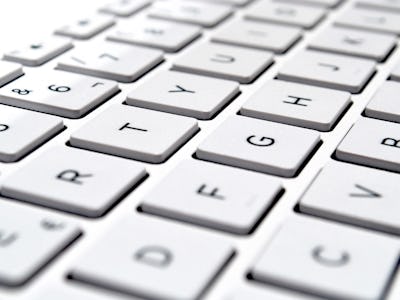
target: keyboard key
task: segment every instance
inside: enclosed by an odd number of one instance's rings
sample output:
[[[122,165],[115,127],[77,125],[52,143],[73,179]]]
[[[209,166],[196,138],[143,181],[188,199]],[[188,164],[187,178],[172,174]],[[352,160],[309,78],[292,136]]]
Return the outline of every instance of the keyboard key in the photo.
[[[245,18],[258,21],[270,22],[288,25],[298,26],[306,29],[310,29],[319,23],[325,17],[325,10],[321,8],[295,5],[284,3],[280,3],[268,1],[258,1],[245,12]]]
[[[367,30],[393,34],[400,35],[400,19],[398,13],[391,11],[385,11],[356,8],[348,10],[336,19],[336,24],[343,26]]]
[[[311,130],[299,128],[281,124],[238,116],[232,116],[211,134],[199,147],[196,153],[198,158],[238,167],[285,177],[293,177],[299,172],[302,166],[320,141],[320,137],[318,133]]]
[[[145,197],[140,209],[146,212],[201,225],[238,234],[249,234],[257,223],[274,202],[282,188],[278,180],[259,174],[228,167],[198,161],[190,160],[180,164],[159,184]],[[238,184],[242,178],[246,178],[246,184]]]
[[[132,82],[136,80],[144,74],[163,61],[163,56],[161,51],[134,46],[126,45],[110,42],[106,42],[95,45],[92,44],[75,50],[58,63],[57,68],[62,70],[114,80],[121,82]]]
[[[64,128],[63,122],[61,119],[51,116],[23,110],[17,108],[0,105],[0,161],[5,162],[14,162],[20,159],[36,148],[50,139]]]
[[[315,39],[310,43],[309,47],[313,49],[347,55],[356,56],[372,59],[381,62],[389,55],[396,45],[397,41],[397,37],[393,35],[380,34],[366,31],[355,30],[346,28],[332,27],[323,32]]]
[[[275,300],[319,300],[313,297],[307,297],[298,293],[279,289],[270,287],[259,287],[258,285],[249,286],[243,287],[230,294],[225,300],[266,300],[268,299]],[[64,300],[63,298],[59,300]]]
[[[169,71],[164,71],[156,75],[135,88],[132,92],[128,94],[127,104],[140,107],[168,112],[206,120],[211,118],[227,104],[233,97],[239,93],[239,84],[235,82],[184,73]],[[157,85],[157,89],[153,88]]]
[[[153,163],[160,163],[164,161],[177,150],[198,131],[198,126],[195,119],[143,109],[120,105],[115,105],[92,120],[76,132],[72,134],[70,141],[71,145],[82,148]]]
[[[103,15],[95,15],[87,18],[83,18],[78,20],[73,24],[64,26],[56,30],[55,34],[66,36],[77,39],[88,39],[94,36],[115,24],[113,17]]]
[[[400,124],[365,118],[360,118],[352,128],[339,146],[336,151],[336,155],[338,159],[359,164],[380,168],[393,171],[400,171],[400,136],[399,132],[400,128]]]
[[[45,71],[39,70],[39,72],[31,72],[0,89],[0,103],[21,107],[27,109],[44,112],[69,118],[80,118],[94,108],[108,99],[119,91],[117,83],[102,79],[74,74],[60,71]]]
[[[398,0],[357,0],[356,2],[356,6],[361,7],[368,8],[373,10],[378,9],[386,10],[396,12],[400,12],[400,1]]]
[[[112,230],[95,244],[76,264],[71,273],[72,279],[135,296],[154,299],[187,299],[193,300],[198,299],[210,283],[217,275],[233,254],[233,248],[223,240],[199,231],[195,231],[191,228],[141,216],[135,216],[122,221]]]
[[[396,81],[400,81],[400,63],[399,63],[392,72],[391,77],[391,79]]]
[[[230,7],[216,4],[206,3],[202,3],[194,1],[184,1],[170,0],[168,1],[164,1],[156,2],[149,11],[149,16],[151,17],[182,22],[189,23],[206,27],[213,27],[228,17],[232,13],[232,9]]]
[[[302,52],[293,58],[280,69],[278,76],[279,79],[314,85],[347,91],[353,93],[359,93],[364,87],[375,72],[376,63],[374,61],[361,58],[353,58],[341,55],[323,53],[316,51],[307,50]]]
[[[4,196],[89,217],[98,217],[103,215],[130,189],[144,177],[146,173],[143,167],[136,163],[124,159],[107,156],[100,154],[84,151],[63,146],[52,148],[5,179],[1,192]]]
[[[331,130],[345,110],[350,104],[350,93],[339,91],[276,80],[270,80],[244,104],[240,112],[246,116],[292,125],[309,128],[322,131],[327,131]]]
[[[367,106],[365,110],[365,115],[369,117],[400,123],[400,108],[398,104],[398,96],[400,93],[400,83],[391,81],[386,81],[388,82],[383,83],[377,92],[373,97]]]
[[[342,4],[342,0],[275,0],[273,1],[280,2],[286,2],[296,4],[307,5],[320,6],[328,8],[332,8],[338,6],[341,2]]]
[[[302,31],[299,29],[286,26],[262,23],[243,20],[238,20],[231,23],[217,32],[212,38],[212,41],[222,43],[253,48],[272,51],[276,53],[284,53],[300,39],[302,35]]]
[[[22,68],[21,65],[15,63],[3,61],[0,61],[0,86],[2,86],[19,77],[23,75],[24,73]]]
[[[400,234],[400,224],[398,216],[400,205],[398,198],[400,191],[398,184],[400,176],[396,174],[388,172],[336,162],[330,162],[321,172],[303,197],[300,203],[300,211],[361,226],[396,234]]]
[[[104,7],[100,8],[100,12],[101,12],[121,17],[128,17],[132,15],[146,7],[151,4],[151,0],[117,0],[117,1],[107,4]]]
[[[35,274],[76,239],[80,234],[79,230],[75,225],[67,223],[65,220],[47,212],[41,212],[25,206],[18,206],[1,199],[0,204],[0,255],[2,259],[0,261],[0,284],[15,287],[23,284],[33,277]]]
[[[169,52],[175,52],[187,45],[195,39],[201,34],[200,28],[198,26],[148,19],[139,19],[136,21],[127,22],[123,25],[121,25],[107,36],[107,39],[114,41],[153,47]]]
[[[399,256],[399,241],[393,238],[337,224],[306,217],[294,216],[288,219],[269,243],[252,270],[252,276],[257,280],[267,283],[272,282],[279,285],[300,290],[331,299],[381,299],[386,288],[396,267]]]
[[[254,0],[198,0],[201,1],[205,1],[209,2],[225,4],[237,6],[243,6],[248,4]]]
[[[14,50],[4,55],[3,59],[20,63],[27,66],[39,66],[65,52],[73,47],[71,40],[64,38],[54,36],[41,41],[37,41],[24,48]]]
[[[250,83],[267,68],[273,63],[273,56],[271,52],[249,49],[244,49],[231,46],[207,43],[198,46],[179,58],[174,62],[173,69],[175,70],[222,78],[225,79],[237,81],[241,83]]]

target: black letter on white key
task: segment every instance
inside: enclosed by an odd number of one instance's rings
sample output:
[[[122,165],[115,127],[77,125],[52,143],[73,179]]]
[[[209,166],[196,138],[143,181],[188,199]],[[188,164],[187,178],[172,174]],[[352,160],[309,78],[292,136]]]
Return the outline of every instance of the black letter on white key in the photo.
[[[9,126],[4,124],[0,124],[0,132],[7,131],[10,127]]]
[[[211,58],[211,61],[222,63],[231,63],[235,62],[235,58],[231,56],[220,54],[215,54],[215,56]]]
[[[376,192],[375,192],[372,190],[362,186],[358,184],[355,184],[355,187],[363,192],[364,193],[353,193],[349,194],[350,197],[369,198],[380,198],[383,196]]]
[[[17,239],[18,235],[14,233],[10,234],[2,233],[4,232],[0,231],[0,247],[6,247],[10,245]]]
[[[225,198],[224,196],[218,195],[218,188],[215,188],[210,191],[212,192],[206,192],[204,191],[207,186],[204,183],[203,186],[202,184],[198,190],[197,189],[197,194],[204,196],[215,198],[220,200],[224,200]]]
[[[383,145],[393,147],[400,148],[400,140],[398,140],[391,138],[386,138],[380,143]]]
[[[58,174],[56,178],[61,180],[77,184],[83,184],[83,182],[78,179],[82,178],[85,178],[94,176],[91,174],[82,174],[75,170],[65,170]]]
[[[288,95],[288,98],[293,99],[292,101],[288,100],[284,100],[283,102],[289,104],[297,105],[299,106],[303,106],[307,107],[308,105],[304,103],[300,102],[303,101],[307,101],[311,102],[312,101],[311,99],[299,97],[293,96]]]
[[[275,142],[276,141],[272,138],[266,137],[262,137],[255,141],[255,138],[258,138],[254,135],[251,136],[247,138],[247,142],[252,145],[262,147],[267,147],[272,146]]]
[[[125,129],[137,130],[138,131],[147,132],[148,130],[140,128],[134,127],[130,127],[129,125],[131,124],[128,122],[119,129],[121,131]]]
[[[350,256],[347,252],[343,252],[339,255],[336,257],[329,257],[326,255],[324,255],[325,250],[323,246],[318,246],[313,249],[312,254],[314,260],[321,264],[328,266],[335,267],[340,267],[346,265],[350,260]]]
[[[171,90],[167,92],[172,93],[190,93],[194,94],[195,92],[196,91],[188,90],[179,85],[176,85],[177,90],[176,88],[176,90]]]
[[[172,263],[173,257],[172,253],[167,249],[163,247],[157,246],[147,246],[138,250],[134,255],[135,260],[156,267],[166,267],[170,265]]]

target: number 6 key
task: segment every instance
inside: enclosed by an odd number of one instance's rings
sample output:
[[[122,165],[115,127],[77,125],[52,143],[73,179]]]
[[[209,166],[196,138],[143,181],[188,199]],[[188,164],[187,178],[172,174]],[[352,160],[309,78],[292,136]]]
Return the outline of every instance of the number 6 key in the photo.
[[[56,70],[43,72],[43,71],[29,73],[16,80],[0,89],[0,103],[19,107],[31,110],[43,112],[69,118],[80,118],[118,92],[119,90],[117,83],[113,81],[75,74]]]

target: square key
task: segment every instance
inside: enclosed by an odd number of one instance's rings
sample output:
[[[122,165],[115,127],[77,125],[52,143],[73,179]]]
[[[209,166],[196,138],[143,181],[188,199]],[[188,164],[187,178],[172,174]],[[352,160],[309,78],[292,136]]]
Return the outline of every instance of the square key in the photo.
[[[292,216],[284,222],[279,230],[268,244],[255,264],[251,273],[252,277],[256,280],[265,283],[272,283],[286,288],[293,289],[320,296],[324,299],[367,299],[376,300],[383,299],[384,293],[396,268],[399,257],[399,243],[398,239],[383,235],[376,234],[371,232],[313,218],[300,216]]]
[[[98,217],[103,215],[130,189],[146,175],[145,169],[137,163],[123,159],[80,150],[64,146],[52,148],[12,174],[3,181],[1,194],[8,197],[57,209],[90,217]]]
[[[246,234],[253,230],[260,219],[275,201],[279,193],[282,189],[281,185],[277,179],[260,174],[195,160],[187,160],[179,165],[147,195],[141,205],[141,209],[146,212],[193,223],[238,234]],[[241,184],[242,178],[246,178],[246,184]]]
[[[198,300],[233,255],[233,250],[230,244],[223,239],[189,227],[153,218],[137,215],[133,215],[122,220],[111,230],[101,238],[75,263],[70,276],[74,280],[122,293],[130,296],[148,299]]]
[[[163,162],[176,151],[198,131],[198,125],[195,119],[175,115],[122,105],[114,105],[71,135],[70,141],[71,145],[77,147],[133,159],[154,163],[159,163]]]
[[[295,176],[320,142],[320,137],[319,133],[315,131],[267,121],[263,121],[240,116],[232,116],[219,126],[197,149],[196,154],[198,158],[206,160],[257,171],[285,177],[291,177]]]
[[[373,118],[395,122],[400,124],[400,108],[399,104],[400,84],[399,82],[391,81],[385,81],[380,87],[371,100],[368,104],[365,110],[365,115]]]

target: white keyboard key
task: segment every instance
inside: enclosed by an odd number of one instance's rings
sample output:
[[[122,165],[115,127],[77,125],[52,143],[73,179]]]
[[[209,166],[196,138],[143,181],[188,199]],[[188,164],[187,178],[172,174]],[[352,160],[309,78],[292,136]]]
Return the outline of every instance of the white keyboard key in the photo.
[[[400,234],[400,221],[398,217],[398,213],[400,206],[398,199],[400,192],[400,188],[398,184],[400,176],[396,174],[384,171],[335,162],[330,162],[321,172],[303,197],[300,203],[300,211],[345,222],[388,232],[396,234]]]
[[[273,1],[280,2],[284,2],[296,4],[307,5],[319,6],[329,8],[335,7],[342,3],[342,0],[275,0]]]
[[[357,8],[353,8],[348,10],[337,18],[335,23],[342,26],[350,27],[354,28],[380,32],[393,34],[400,35],[400,21],[399,14],[392,11],[385,11]]]
[[[287,220],[269,243],[252,270],[252,276],[257,280],[268,283],[272,282],[279,285],[319,295],[324,298],[335,299],[381,299],[396,267],[399,256],[399,244],[398,240],[387,236],[379,235],[370,232],[312,218],[297,216],[293,216]]]
[[[176,168],[144,198],[141,209],[145,212],[172,218],[238,234],[247,234],[251,232],[257,223],[274,202],[282,188],[278,180],[274,178],[259,174],[209,163],[193,160],[182,162]],[[246,177],[246,184],[240,184],[241,179]]]
[[[0,89],[0,103],[52,114],[70,118],[80,118],[94,108],[111,97],[119,91],[117,83],[102,79],[74,74],[66,72],[50,70],[48,71],[31,72]]]
[[[56,30],[55,34],[66,36],[77,39],[88,39],[92,37],[115,24],[113,17],[108,16],[99,14],[99,15],[92,16],[87,18],[83,18],[78,20],[73,24],[64,26]]]
[[[302,52],[293,58],[282,67],[277,75],[279,79],[314,85],[347,91],[353,93],[359,93],[364,87],[375,72],[376,64],[374,61],[361,58],[354,58],[341,55],[323,53],[316,51],[308,50]]]
[[[314,129],[322,131],[327,131],[331,130],[351,102],[349,93],[345,92],[276,80],[269,81],[243,105],[240,112],[246,116],[282,123]]]
[[[226,242],[208,234],[185,227],[151,218],[136,215],[122,221],[100,240],[79,259],[71,273],[72,279],[135,296],[154,299],[182,299],[193,300],[198,299],[210,283],[218,274],[233,254],[233,249]]]
[[[132,92],[128,94],[127,104],[140,107],[168,112],[183,115],[200,119],[210,119],[228,103],[233,97],[239,93],[239,84],[235,82],[184,73],[169,71],[164,71],[149,79],[142,84],[136,87]],[[157,89],[153,88],[157,85]]]
[[[0,254],[1,258],[0,263],[0,284],[13,287],[21,285],[28,281],[35,274],[76,239],[80,234],[79,229],[73,225],[66,222],[65,220],[47,212],[43,212],[30,208],[9,203],[5,199],[1,199],[0,204]]]
[[[122,196],[145,176],[145,170],[140,164],[122,159],[63,146],[52,148],[5,179],[2,186],[1,193],[5,196],[36,204],[90,217],[98,217],[104,215]]]
[[[393,171],[400,171],[400,136],[399,132],[400,128],[400,124],[365,118],[361,118],[351,129],[337,149],[336,152],[336,156],[341,160]]]
[[[71,136],[70,142],[73,146],[129,158],[154,163],[160,163],[164,161],[178,149],[198,131],[198,126],[195,119],[164,113],[122,105],[115,105],[110,108],[101,114],[81,128]]]
[[[132,15],[146,7],[151,4],[151,0],[117,0],[113,2],[105,5],[104,7],[100,8],[100,12],[122,17],[127,17]]]
[[[400,81],[400,63],[399,63],[392,72],[391,76],[391,80],[392,79],[396,81]]]
[[[319,23],[324,17],[326,13],[324,9],[316,7],[303,6],[267,1],[258,1],[245,12],[245,18],[253,20],[277,23],[281,24],[298,26],[303,28],[310,29]]]
[[[272,51],[276,53],[283,53],[295,44],[302,36],[302,32],[300,29],[286,26],[256,22],[248,20],[236,20],[220,30],[212,36],[212,41],[240,46]]]
[[[19,77],[23,75],[24,73],[22,68],[21,65],[15,63],[3,61],[0,61],[0,86],[2,86]]]
[[[169,52],[175,52],[187,45],[195,39],[201,34],[200,28],[197,26],[186,24],[182,24],[151,19],[137,19],[139,20],[127,22],[108,34],[107,39],[114,41],[153,47]]]
[[[17,108],[0,105],[0,161],[7,162],[13,162],[18,160],[54,136],[64,128],[63,122],[61,119],[43,114],[22,110]]]
[[[271,287],[261,287],[257,285],[252,285],[254,286],[249,286],[243,287],[230,294],[228,297],[224,298],[224,300],[267,300],[318,300],[317,298],[305,296],[299,293],[279,289]],[[63,298],[59,300],[64,300]]]
[[[20,49],[14,50],[4,55],[3,59],[20,63],[24,65],[31,66],[39,66],[65,52],[73,47],[71,40],[60,37],[54,36],[43,40],[32,43],[27,47]]]
[[[57,68],[62,70],[114,80],[121,82],[131,82],[136,80],[144,74],[163,61],[163,55],[161,51],[134,46],[126,45],[110,42],[106,42],[95,45],[87,45],[75,50],[58,62]]]
[[[376,9],[381,9],[396,12],[400,12],[400,0],[357,0],[356,2],[356,6],[361,7],[367,8],[375,10]]]
[[[205,1],[214,3],[218,3],[230,5],[239,6],[243,6],[248,4],[254,0],[198,0],[201,1]],[[190,0],[188,1],[193,1],[191,0]]]
[[[149,12],[149,16],[151,17],[182,22],[189,23],[206,27],[213,27],[228,17],[232,13],[232,9],[230,7],[216,4],[206,3],[202,3],[194,1],[186,1],[170,0],[168,1],[160,1],[155,3]]]
[[[400,123],[400,109],[398,100],[398,96],[400,93],[400,83],[392,81],[387,81],[383,83],[377,92],[373,97],[367,106],[365,110],[365,115],[369,117]]]
[[[396,45],[397,41],[397,37],[393,35],[380,34],[371,32],[338,27],[332,27],[320,33],[317,38],[310,42],[309,47],[313,49],[349,55],[362,57],[376,60],[381,62],[389,55]]]
[[[285,177],[293,177],[299,172],[302,166],[320,141],[320,137],[318,133],[314,131],[281,124],[238,116],[232,116],[223,123],[199,146],[196,155],[201,159],[217,162],[229,165]]]
[[[237,81],[241,83],[250,83],[268,67],[273,63],[273,56],[271,52],[250,49],[246,49],[230,46],[209,43],[203,44],[192,49],[174,62],[173,69],[180,71],[196,73],[202,75],[218,77],[225,79]]]

